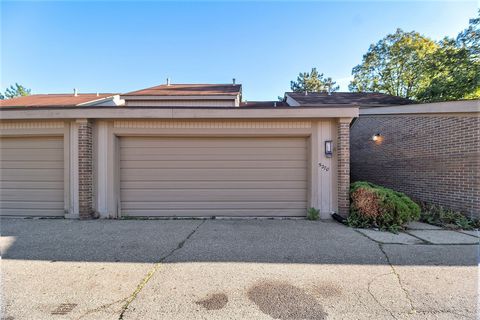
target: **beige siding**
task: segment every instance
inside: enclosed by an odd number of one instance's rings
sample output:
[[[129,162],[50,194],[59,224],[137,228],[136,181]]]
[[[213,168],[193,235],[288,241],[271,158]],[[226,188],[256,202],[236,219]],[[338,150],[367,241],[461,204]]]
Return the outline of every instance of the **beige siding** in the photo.
[[[62,137],[2,137],[0,141],[0,215],[41,216],[64,216],[64,146]]]
[[[306,211],[307,191],[307,142],[305,138],[173,138],[148,137],[121,137],[120,142],[120,190],[122,216],[304,216]]]

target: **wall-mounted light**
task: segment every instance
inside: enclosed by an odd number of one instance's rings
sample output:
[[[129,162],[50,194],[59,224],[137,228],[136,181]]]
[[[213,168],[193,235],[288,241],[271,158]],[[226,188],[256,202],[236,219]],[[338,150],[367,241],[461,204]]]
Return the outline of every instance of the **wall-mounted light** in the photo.
[[[333,153],[333,142],[331,140],[327,140],[326,142],[325,140],[325,156],[329,158],[332,157]]]
[[[376,134],[372,136],[372,140],[375,142],[380,142],[382,139],[382,137],[380,133],[376,133]]]

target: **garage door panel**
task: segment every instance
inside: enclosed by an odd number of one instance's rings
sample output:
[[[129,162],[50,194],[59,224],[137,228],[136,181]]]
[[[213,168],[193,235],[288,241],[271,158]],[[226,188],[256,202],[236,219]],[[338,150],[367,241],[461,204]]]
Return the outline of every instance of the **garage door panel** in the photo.
[[[2,137],[0,141],[0,215],[36,216],[64,216],[64,162],[63,137]]]
[[[301,180],[292,180],[287,183],[279,183],[276,181],[256,181],[252,180],[242,181],[194,181],[190,180],[178,181],[173,180],[159,181],[122,181],[122,189],[184,189],[188,188],[197,189],[220,189],[218,188],[230,189],[301,189],[305,188],[305,181]]]
[[[147,160],[156,161],[166,161],[164,160],[179,161],[185,160],[198,161],[222,160],[226,161],[245,160],[252,160],[252,154],[231,154],[227,153],[223,154],[217,154],[213,157],[209,154],[192,154],[180,159],[178,155],[164,154],[149,155],[136,151],[131,147],[130,152],[125,152],[120,155],[121,159],[126,161],[139,160],[143,161]],[[307,161],[306,152],[297,152],[299,153],[283,154],[258,154],[254,155],[256,160],[274,161],[279,160],[300,160]]]
[[[22,209],[1,209],[1,215],[6,216],[38,216],[53,217],[55,216],[58,217],[66,215],[63,208],[59,209],[40,209],[36,208],[32,209],[24,208],[20,208]]]
[[[142,210],[155,208],[162,209],[301,209],[306,210],[305,201],[272,201],[268,202],[262,201],[244,201],[240,202],[228,201],[218,201],[213,203],[209,201],[189,201],[188,200],[175,202],[171,201],[166,201],[162,202],[158,201],[153,202],[137,201],[127,201],[123,202],[122,207],[123,210]]]
[[[231,169],[252,168],[268,169],[273,168],[300,168],[304,169],[307,163],[303,160],[273,160],[269,161],[253,160],[233,160],[229,161],[207,160],[200,161],[188,160],[169,161],[147,160],[143,161],[135,160],[130,161],[122,161],[121,167],[125,169],[156,168],[162,168],[173,169],[180,168],[184,169],[195,168],[227,168]]]
[[[305,216],[307,193],[307,144],[305,138],[179,138],[141,137],[121,137],[120,142],[120,192],[122,215],[135,216],[208,216],[215,215],[238,216]]]
[[[219,148],[232,148],[232,143],[230,139],[220,138],[210,138],[206,139],[202,138],[192,138],[181,140],[177,138],[170,138],[144,137],[140,141],[135,137],[124,137],[122,143],[123,148],[170,148],[206,148],[210,147]],[[234,148],[257,148],[274,147],[278,148],[299,147],[307,148],[306,140],[303,138],[291,138],[287,140],[283,139],[271,138],[254,139],[250,138],[235,138]]]
[[[8,149],[0,153],[0,161],[16,161],[20,160],[20,161],[24,160],[35,161],[58,161],[58,154],[63,153],[62,149],[42,149],[41,152],[35,152],[35,149]]]
[[[177,217],[184,217],[188,216],[193,217],[226,216],[247,217],[259,217],[257,216],[265,217],[288,216],[305,216],[305,209],[232,209],[219,209],[197,210],[179,210],[157,209],[153,209],[149,210],[126,210],[122,213],[127,216],[150,217],[170,216]]]
[[[63,201],[51,202],[53,201],[17,201],[3,200],[0,203],[0,209],[46,209],[59,210],[63,210]]]
[[[227,148],[221,147],[207,147],[203,148],[199,147],[193,148],[132,148],[133,150],[129,148],[121,148],[121,155],[134,153],[153,156],[161,154],[179,155],[178,160],[188,160],[188,156],[195,155],[212,155],[212,156],[225,154],[238,155],[240,154],[245,155],[254,155],[258,154],[269,155],[285,155],[298,153],[304,151],[306,148],[295,148],[291,147],[287,148],[277,148],[273,147],[253,148],[231,147]],[[215,159],[211,157],[210,160]]]
[[[58,181],[63,179],[63,168],[59,168],[57,169],[0,169],[0,175],[1,181]]]
[[[187,189],[165,190],[136,189],[132,190],[124,189],[121,192],[121,198],[125,201],[150,201],[154,199],[158,201],[231,201],[260,201],[266,199],[282,201],[300,201],[305,200],[305,190],[301,189],[226,189]]]
[[[52,189],[63,190],[64,186],[64,185],[63,181],[7,181],[2,181],[0,180],[1,187],[4,189]]]
[[[21,137],[13,137],[9,138],[0,138],[0,147],[2,150],[19,149],[29,149],[27,150],[34,149],[63,149],[63,140],[56,137],[31,137],[27,138]]]
[[[0,168],[5,169],[54,169],[63,168],[63,161],[25,161],[22,160],[18,161],[0,161]]]
[[[5,201],[11,200],[40,201],[44,200],[45,201],[63,201],[63,192],[58,192],[62,190],[54,189],[24,189],[20,192],[16,189],[5,189],[1,188],[0,191],[0,200],[2,201],[7,200]]]
[[[233,179],[238,180],[273,180],[277,181],[288,180],[306,180],[306,173],[304,169],[297,169],[292,169],[121,169],[121,179],[127,181],[152,180],[162,181],[163,180],[203,180],[201,181],[229,180]]]

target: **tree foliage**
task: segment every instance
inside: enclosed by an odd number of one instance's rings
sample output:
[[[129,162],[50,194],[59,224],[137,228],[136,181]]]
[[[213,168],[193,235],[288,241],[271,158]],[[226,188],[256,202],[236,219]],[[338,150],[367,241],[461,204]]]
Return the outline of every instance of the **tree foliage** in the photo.
[[[441,41],[435,42],[415,32],[405,32],[399,28],[394,34],[388,35],[377,43],[371,45],[368,51],[363,57],[362,63],[353,68],[352,73],[354,78],[349,87],[350,91],[367,92],[380,92],[425,102],[480,98],[480,9],[477,18],[471,20],[468,28],[458,34],[456,39],[445,38]]]
[[[438,46],[435,42],[422,36],[416,32],[405,32],[398,28],[395,33],[387,35],[376,44],[372,44],[367,52],[363,57],[362,63],[353,68],[352,73],[354,78],[349,87],[350,91],[367,92],[380,92],[407,98],[416,98],[420,92],[428,86],[428,75],[423,71],[424,67],[422,61],[436,50]]]
[[[27,88],[17,83],[14,84],[16,85],[11,85],[10,87],[6,89],[4,94],[0,93],[0,100],[9,99],[22,96],[27,96],[31,94],[31,89],[27,89]]]
[[[297,81],[291,81],[291,90],[294,92],[329,92],[329,93],[337,91],[340,87],[329,77],[324,77],[324,73],[319,73],[316,68],[312,68],[311,72],[303,72],[298,74]]]

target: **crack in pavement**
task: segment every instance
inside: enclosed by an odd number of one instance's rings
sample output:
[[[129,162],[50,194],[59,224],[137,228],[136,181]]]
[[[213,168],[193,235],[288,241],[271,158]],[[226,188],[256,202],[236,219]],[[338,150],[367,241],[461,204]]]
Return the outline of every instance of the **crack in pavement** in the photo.
[[[409,302],[410,308],[409,314],[413,314],[417,312],[416,311],[413,305],[413,302],[408,292],[404,287],[401,281],[400,275],[398,274],[391,261],[389,257],[383,247],[384,243],[379,242],[371,238],[356,229],[355,231],[359,234],[373,242],[377,244],[380,250],[383,254],[385,256],[386,260],[390,267],[398,282],[399,286],[404,293],[407,300]],[[378,277],[383,276],[387,274],[383,274],[378,276],[371,281],[368,285],[368,291],[375,301],[387,311],[390,313],[393,318],[398,319],[394,315],[392,311],[383,306],[376,298],[370,290],[370,286]],[[388,273],[389,275],[393,273]]]
[[[124,315],[131,303],[135,300],[137,296],[149,281],[162,265],[162,263],[176,252],[176,251],[181,249],[184,245],[190,238],[200,227],[200,226],[204,224],[206,220],[204,220],[196,226],[187,236],[184,240],[183,240],[173,249],[166,255],[157,261],[154,265],[142,280],[137,287],[133,293],[128,297],[126,302],[122,309],[118,319],[123,320]]]
[[[391,262],[389,257],[384,249],[382,244],[378,244],[380,250],[384,255],[391,269],[397,280],[400,287],[404,293],[406,298],[410,305],[410,313],[412,314],[416,312],[415,308],[413,304],[413,300],[412,300],[408,291],[403,285],[400,276]]]
[[[371,285],[373,282],[381,277],[389,275],[393,274],[392,273],[391,271],[390,273],[382,274],[376,276],[369,282],[367,286],[367,290],[370,295],[374,300],[377,304],[390,314],[394,319],[397,319],[391,310],[384,306],[371,291]]]

